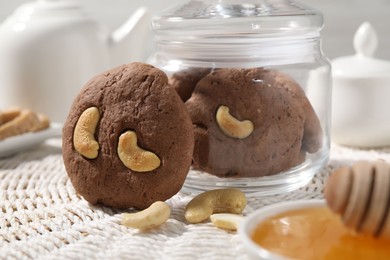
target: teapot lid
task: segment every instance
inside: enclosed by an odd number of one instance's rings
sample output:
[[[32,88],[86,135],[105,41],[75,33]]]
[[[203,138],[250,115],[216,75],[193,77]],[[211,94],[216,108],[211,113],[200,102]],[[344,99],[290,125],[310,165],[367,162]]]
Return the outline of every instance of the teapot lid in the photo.
[[[179,39],[193,39],[209,37],[214,39],[218,38],[223,39],[227,37],[232,37],[249,39],[254,38],[265,38],[283,36],[307,35],[309,33],[314,33],[317,37],[320,30],[323,26],[323,17],[321,12],[317,11],[291,0],[191,0],[182,2],[167,9],[153,19],[152,26],[157,36],[168,37]]]
[[[340,57],[333,60],[332,64],[333,76],[340,76],[353,78],[374,77],[384,76],[390,74],[390,62],[374,58],[373,56],[378,46],[378,38],[375,30],[369,22],[364,22],[358,29],[355,34],[353,42],[355,51],[355,55],[351,56]]]

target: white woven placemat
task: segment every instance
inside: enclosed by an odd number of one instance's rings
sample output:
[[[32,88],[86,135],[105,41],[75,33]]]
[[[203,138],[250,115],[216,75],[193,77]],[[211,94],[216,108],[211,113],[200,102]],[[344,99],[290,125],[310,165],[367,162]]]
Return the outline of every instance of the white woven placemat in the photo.
[[[59,140],[53,140],[33,150],[27,151],[5,159],[0,159],[0,259],[6,259],[38,259],[157,259],[249,259],[237,234],[218,229],[207,223],[192,225],[185,222],[183,214],[185,206],[192,197],[179,193],[168,201],[172,209],[172,214],[167,223],[156,229],[144,232],[122,226],[120,222],[120,215],[123,211],[97,206],[92,206],[76,195],[64,169]],[[390,150],[354,150],[333,145],[331,153],[331,159],[327,167],[317,174],[311,183],[305,187],[287,194],[257,198],[250,198],[244,213],[247,214],[259,207],[281,201],[302,199],[321,198],[324,181],[330,172],[341,165],[350,164],[355,161],[363,159],[370,160],[382,159],[390,162]]]

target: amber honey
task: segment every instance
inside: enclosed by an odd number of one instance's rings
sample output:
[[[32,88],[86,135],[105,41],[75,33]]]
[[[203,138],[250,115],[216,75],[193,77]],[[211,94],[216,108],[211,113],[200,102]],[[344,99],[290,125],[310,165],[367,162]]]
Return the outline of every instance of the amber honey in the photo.
[[[348,259],[381,260],[390,260],[390,240],[376,238],[355,233],[345,227],[338,216],[325,207],[317,207],[290,211],[275,216],[266,220],[257,226],[251,238],[258,244],[269,251],[295,259],[308,259],[312,260],[319,259]]]

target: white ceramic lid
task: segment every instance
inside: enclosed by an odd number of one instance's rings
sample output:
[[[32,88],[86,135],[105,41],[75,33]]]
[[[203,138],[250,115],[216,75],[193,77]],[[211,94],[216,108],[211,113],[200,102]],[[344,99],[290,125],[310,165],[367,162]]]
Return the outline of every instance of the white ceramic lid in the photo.
[[[390,75],[390,62],[374,58],[373,56],[378,46],[378,38],[374,28],[369,22],[364,22],[359,28],[355,34],[353,43],[356,54],[352,56],[339,57],[333,60],[332,64],[333,76],[351,78],[370,78],[381,77]]]

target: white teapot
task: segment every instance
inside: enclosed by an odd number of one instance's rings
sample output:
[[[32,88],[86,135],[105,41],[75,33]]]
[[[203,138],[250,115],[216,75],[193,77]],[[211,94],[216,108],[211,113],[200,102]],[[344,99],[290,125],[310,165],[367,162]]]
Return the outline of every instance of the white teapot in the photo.
[[[52,121],[63,122],[74,98],[89,78],[98,73],[111,67],[139,59],[142,48],[149,33],[150,14],[146,9],[140,8],[119,28],[110,34],[95,21],[88,17],[76,1],[60,0],[39,0],[21,6],[0,25],[0,110],[7,107],[16,106],[33,109],[47,114]]]

